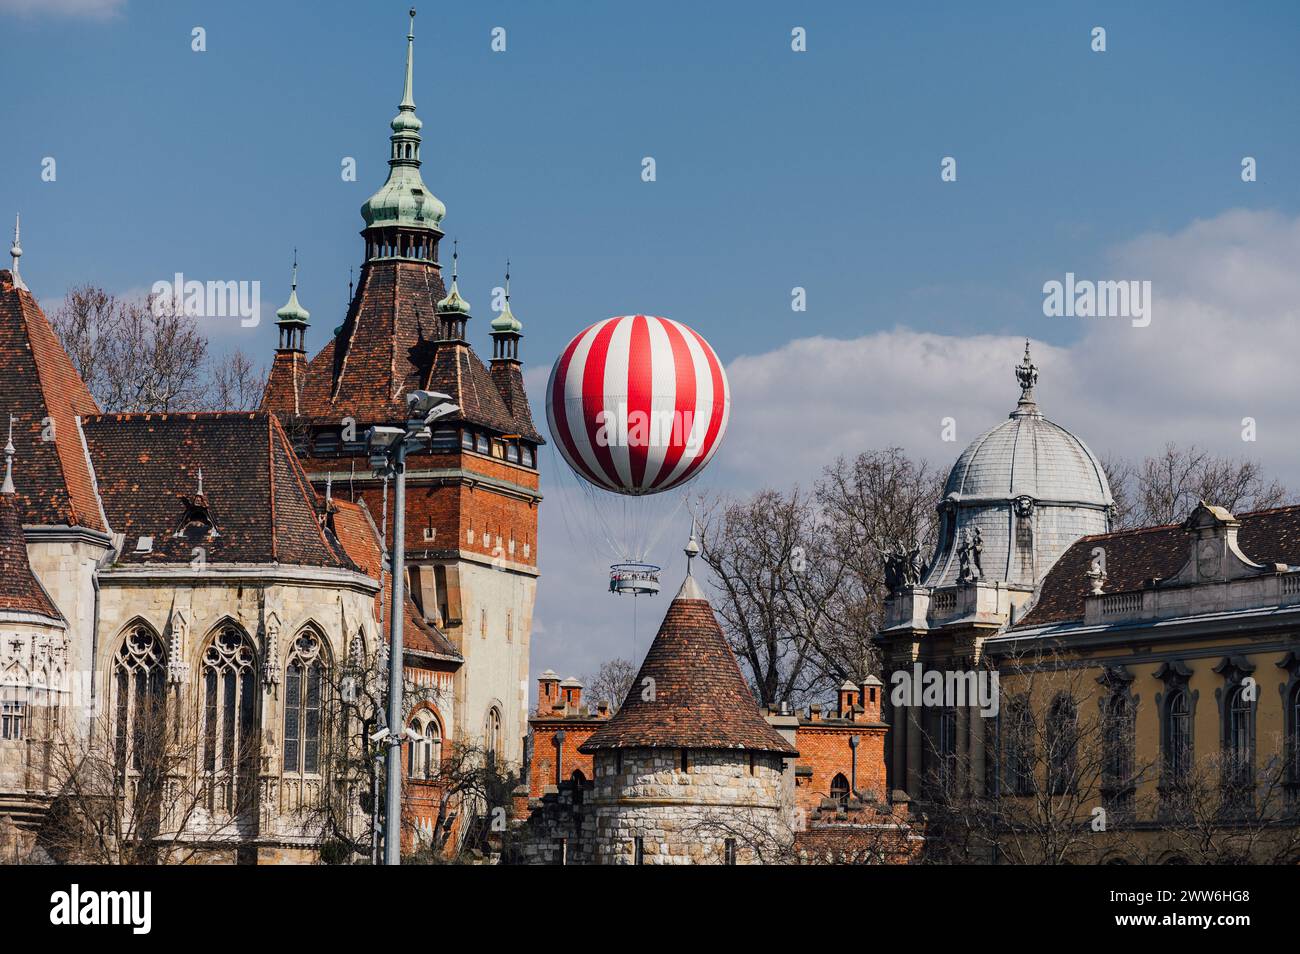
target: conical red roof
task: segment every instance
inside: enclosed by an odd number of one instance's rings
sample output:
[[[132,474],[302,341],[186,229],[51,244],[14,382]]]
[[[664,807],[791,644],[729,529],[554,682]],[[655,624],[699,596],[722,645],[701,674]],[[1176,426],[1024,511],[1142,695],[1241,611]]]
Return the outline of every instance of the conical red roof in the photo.
[[[690,575],[673,600],[626,699],[616,715],[578,748],[583,753],[625,748],[672,748],[727,749],[797,755],[797,750],[766,722],[757,706],[708,600]],[[653,679],[653,696],[649,696],[647,679]]]
[[[14,494],[0,492],[0,612],[30,613],[60,621],[64,619],[32,572]]]

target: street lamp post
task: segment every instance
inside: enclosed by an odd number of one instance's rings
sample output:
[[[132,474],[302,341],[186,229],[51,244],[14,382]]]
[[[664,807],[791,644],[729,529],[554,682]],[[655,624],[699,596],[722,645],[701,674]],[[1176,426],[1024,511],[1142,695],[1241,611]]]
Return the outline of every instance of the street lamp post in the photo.
[[[407,395],[409,411],[406,427],[374,426],[366,433],[371,466],[378,472],[394,477],[395,486],[393,539],[390,559],[391,595],[389,610],[389,689],[388,694],[386,778],[384,840],[384,865],[400,865],[401,771],[401,747],[404,737],[403,658],[405,490],[405,461],[413,439],[427,438],[431,446],[430,427],[438,419],[460,411],[448,395],[439,392],[415,391]]]

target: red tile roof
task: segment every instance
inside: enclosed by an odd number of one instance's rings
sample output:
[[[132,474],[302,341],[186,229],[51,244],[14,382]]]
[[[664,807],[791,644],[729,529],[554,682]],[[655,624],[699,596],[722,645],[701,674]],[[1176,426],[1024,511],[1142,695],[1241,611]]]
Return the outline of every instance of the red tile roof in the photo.
[[[623,704],[614,717],[578,748],[584,753],[623,748],[676,748],[729,749],[797,755],[797,750],[762,717],[711,606],[690,576],[670,606]],[[653,698],[644,699],[648,679],[653,679]]]
[[[102,499],[113,530],[127,535],[120,562],[130,564],[191,563],[195,547],[203,547],[208,563],[275,563],[357,570],[338,540],[322,528],[318,515],[318,500],[276,417],[265,412],[217,412],[211,413],[100,415],[86,419],[84,428]],[[197,493],[201,468],[204,498],[217,534],[198,524],[185,525],[188,503]],[[152,548],[144,553],[136,549],[140,536],[152,536]]]
[[[382,588],[376,596],[375,617],[387,639],[388,629],[387,606],[391,592],[391,577],[385,570],[385,556],[378,530],[364,502],[352,502],[336,498],[331,502],[334,508],[333,523],[336,535],[354,562],[373,578],[382,580]],[[419,653],[428,653],[459,664],[462,657],[438,629],[424,621],[408,593],[406,600],[403,640],[405,649]]]
[[[336,424],[345,416],[364,424],[402,420],[406,414],[405,393],[420,388],[448,392],[461,408],[460,419],[503,433],[518,433],[540,443],[525,397],[520,408],[517,395],[509,395],[513,411],[479,356],[465,342],[440,342],[436,304],[446,293],[438,270],[415,262],[385,261],[366,263],[348,315],[335,336],[305,365],[276,358],[261,407],[285,415],[295,412],[307,420]]]
[[[1011,629],[1015,630],[1084,618],[1085,601],[1091,590],[1091,582],[1086,575],[1093,547],[1104,547],[1106,554],[1106,594],[1140,590],[1145,581],[1153,578],[1170,579],[1181,569],[1189,557],[1191,538],[1180,523],[1083,537],[1074,543],[1056,562],[1041,583],[1037,598],[1031,610]],[[1238,543],[1243,553],[1256,563],[1300,565],[1300,505],[1239,514]]]
[[[18,464],[23,475],[17,501],[21,522],[28,525],[79,526],[102,532],[107,530],[96,496],[94,482],[77,424],[78,417],[99,413],[98,407],[31,293],[14,287],[9,270],[0,271],[0,425],[6,426],[10,413],[16,418],[14,433]]]
[[[37,614],[62,621],[63,617],[31,570],[25,541],[19,517],[15,495],[0,492],[0,611],[13,611]]]

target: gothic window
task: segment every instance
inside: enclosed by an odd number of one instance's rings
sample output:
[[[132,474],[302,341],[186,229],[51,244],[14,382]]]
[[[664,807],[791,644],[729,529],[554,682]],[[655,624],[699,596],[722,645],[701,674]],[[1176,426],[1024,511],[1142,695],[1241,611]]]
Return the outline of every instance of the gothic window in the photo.
[[[850,787],[846,776],[842,773],[837,773],[831,782],[830,789],[830,797],[842,805],[847,804],[850,794]]]
[[[204,772],[218,783],[210,789],[223,808],[230,810],[235,807],[234,795],[240,787],[239,780],[251,766],[254,755],[257,695],[253,649],[245,635],[235,626],[226,626],[213,637],[203,654],[201,672],[202,754],[200,763]]]
[[[502,720],[500,710],[494,705],[489,710],[486,720],[484,734],[484,747],[490,763],[495,765],[500,751],[501,742]]]
[[[30,677],[25,668],[15,659],[5,670],[0,679],[0,739],[13,741],[25,738],[28,725],[28,705],[30,694]]]
[[[440,726],[436,717],[426,710],[418,714],[412,722],[411,727],[419,738],[410,740],[408,744],[408,776],[414,779],[429,778],[436,776],[440,768],[442,739]]]
[[[1185,783],[1190,777],[1193,735],[1192,731],[1190,698],[1186,687],[1180,686],[1170,691],[1165,702],[1165,728],[1162,748],[1166,779],[1173,784]]]
[[[736,838],[726,838],[724,841],[724,865],[734,866],[737,862],[736,857]]]
[[[323,701],[326,675],[324,642],[314,631],[306,630],[295,640],[286,668],[284,714],[284,771],[305,774],[320,774],[324,711]]]
[[[1049,714],[1045,741],[1048,751],[1049,792],[1053,795],[1064,795],[1074,791],[1076,781],[1078,733],[1077,706],[1072,698],[1063,694],[1055,699]]]
[[[1003,746],[1006,759],[1006,775],[1009,792],[1014,795],[1028,795],[1034,793],[1034,756],[1035,748],[1033,715],[1026,698],[1020,697],[1010,702]]]
[[[120,773],[128,769],[139,771],[146,767],[156,758],[165,739],[165,651],[161,641],[148,627],[136,626],[126,634],[114,657],[110,690],[113,717],[114,759],[115,768]]]

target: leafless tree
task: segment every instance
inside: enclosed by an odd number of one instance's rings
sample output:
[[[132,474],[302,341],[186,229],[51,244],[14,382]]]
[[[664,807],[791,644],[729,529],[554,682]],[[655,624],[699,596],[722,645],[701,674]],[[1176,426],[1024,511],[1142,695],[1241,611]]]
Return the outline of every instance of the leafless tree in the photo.
[[[213,810],[213,788],[200,770],[201,736],[197,718],[174,697],[161,697],[144,701],[134,714],[129,739],[106,715],[97,720],[90,737],[69,735],[52,749],[55,777],[61,780],[59,790],[39,835],[39,842],[54,860],[86,864],[137,865],[182,864],[213,850],[228,847],[241,822],[256,810],[256,773],[261,741],[255,734],[243,743],[235,773],[235,799],[230,811]]]
[[[799,703],[839,685],[845,679],[859,680],[877,669],[872,638],[879,629],[885,597],[882,556],[895,541],[925,549],[933,540],[940,480],[928,465],[911,461],[897,447],[839,460],[827,467],[813,492],[764,490],[747,500],[717,500],[703,509],[702,554],[719,597],[716,606],[729,639],[754,684],[760,704]]]
[[[260,403],[267,373],[239,349],[221,358],[211,358],[209,344],[192,319],[177,311],[174,301],[155,295],[144,301],[124,300],[90,284],[71,288],[50,319],[74,365],[99,405],[108,411],[147,412],[254,409]]]
[[[1146,458],[1136,465],[1119,458],[1107,458],[1103,463],[1117,504],[1116,523],[1118,529],[1168,524],[1180,521],[1201,501],[1221,506],[1235,513],[1280,506],[1292,500],[1289,491],[1278,481],[1265,476],[1260,463],[1247,459],[1216,456],[1194,445],[1183,447],[1169,443],[1160,453]]]
[[[211,381],[212,390],[208,402],[212,410],[252,410],[259,406],[265,389],[267,374],[264,368],[259,367],[240,348],[212,362]]]
[[[617,711],[630,691],[637,672],[637,666],[631,661],[619,657],[603,662],[594,675],[588,675],[584,679],[586,697],[593,702],[608,702],[612,713]]]

